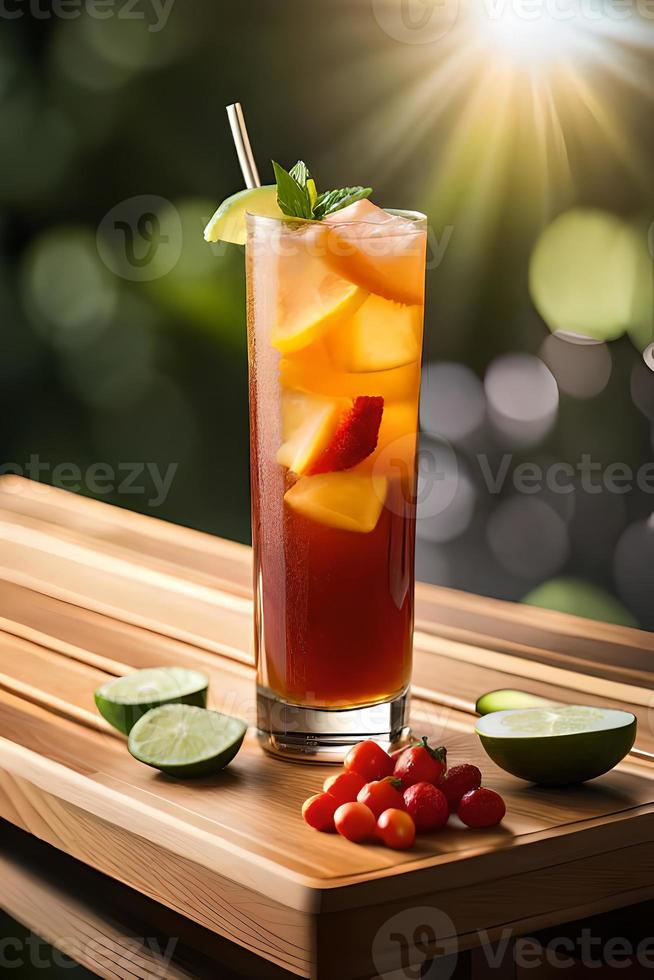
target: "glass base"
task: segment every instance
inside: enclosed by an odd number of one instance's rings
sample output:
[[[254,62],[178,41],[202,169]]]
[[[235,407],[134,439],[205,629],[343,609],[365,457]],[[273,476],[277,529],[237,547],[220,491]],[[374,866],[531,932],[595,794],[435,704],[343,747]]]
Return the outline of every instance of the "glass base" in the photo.
[[[339,764],[353,745],[365,739],[372,739],[388,750],[401,747],[411,737],[408,725],[409,699],[408,688],[391,700],[352,709],[323,709],[300,706],[282,701],[266,688],[257,687],[257,721],[259,740],[267,752],[290,760]]]

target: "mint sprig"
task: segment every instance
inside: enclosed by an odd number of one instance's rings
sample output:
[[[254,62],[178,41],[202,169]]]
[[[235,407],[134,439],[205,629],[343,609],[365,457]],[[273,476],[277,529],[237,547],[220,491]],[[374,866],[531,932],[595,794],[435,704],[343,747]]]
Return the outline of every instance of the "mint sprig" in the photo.
[[[372,188],[367,187],[356,186],[333,190],[320,194],[315,203],[313,210],[313,215],[314,219],[321,220],[327,216],[340,210],[355,202],[369,197],[372,192]]]
[[[288,216],[309,219],[313,218],[313,212],[310,195],[307,186],[308,170],[302,163],[303,171],[299,170],[300,162],[293,168],[294,174],[288,172],[276,162],[272,160],[277,186],[277,196],[278,204],[282,212]],[[305,174],[303,183],[300,178]]]
[[[308,180],[310,176],[308,168],[303,161],[298,161],[288,174],[302,187],[306,187]]]
[[[274,160],[273,165],[277,187],[277,198],[280,209],[288,216],[310,220],[321,220],[357,201],[367,198],[372,192],[372,188],[357,186],[331,190],[317,195],[314,182],[304,161],[298,161],[289,173]]]

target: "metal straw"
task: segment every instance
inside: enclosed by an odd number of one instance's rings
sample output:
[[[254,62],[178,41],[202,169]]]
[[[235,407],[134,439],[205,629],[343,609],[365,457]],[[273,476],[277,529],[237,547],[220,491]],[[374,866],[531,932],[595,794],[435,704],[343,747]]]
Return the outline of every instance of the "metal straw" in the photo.
[[[252,188],[262,186],[248,135],[241,104],[236,103],[226,107],[229,122],[245,184],[247,188]]]

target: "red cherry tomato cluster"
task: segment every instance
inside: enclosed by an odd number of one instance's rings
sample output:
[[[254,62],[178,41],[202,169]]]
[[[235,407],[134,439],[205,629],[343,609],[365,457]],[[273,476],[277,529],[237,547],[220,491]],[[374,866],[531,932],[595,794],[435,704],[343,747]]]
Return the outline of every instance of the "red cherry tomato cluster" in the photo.
[[[444,747],[433,748],[425,736],[420,742],[388,755],[376,742],[369,740],[358,744],[347,754],[343,771],[326,779],[322,791],[306,800],[302,809],[303,818],[309,826],[322,832],[337,832],[350,841],[361,843],[376,838],[393,849],[409,849],[413,844],[417,833],[431,832],[443,828],[453,812],[470,828],[486,828],[498,825],[506,813],[504,801],[498,793],[481,786],[482,774],[475,765],[462,764],[447,768],[447,753]]]

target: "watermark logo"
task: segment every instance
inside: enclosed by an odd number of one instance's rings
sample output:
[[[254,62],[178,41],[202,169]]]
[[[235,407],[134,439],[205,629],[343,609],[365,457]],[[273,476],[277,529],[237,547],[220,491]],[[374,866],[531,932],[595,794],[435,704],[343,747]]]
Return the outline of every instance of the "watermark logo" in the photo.
[[[568,975],[576,970],[616,970],[634,968],[641,971],[654,969],[654,938],[646,936],[637,942],[622,936],[594,935],[590,928],[581,928],[578,933],[554,936],[545,941],[533,936],[517,936],[511,928],[504,928],[493,940],[485,929],[476,930],[477,943],[471,945],[479,951],[479,965],[486,976],[486,968],[501,977],[513,973],[516,966],[520,973],[544,967],[547,971],[562,970]],[[372,950],[373,961],[382,980],[449,980],[458,968],[459,952],[455,927],[450,917],[444,912],[436,908],[425,906],[405,910],[388,919],[379,929],[373,941]]]
[[[178,263],[182,250],[182,226],[178,210],[165,198],[155,195],[139,195],[119,202],[105,215],[98,228],[96,240],[98,252],[105,265],[115,274],[127,280],[141,282],[150,281],[167,275]]]
[[[373,464],[373,488],[383,501],[387,509],[397,515],[406,517],[415,512],[416,504],[421,518],[439,515],[448,508],[456,496],[459,478],[457,456],[447,440],[433,441],[417,450],[415,433],[408,432],[380,449]]]
[[[373,14],[380,28],[392,39],[402,43],[414,45],[431,44],[444,37],[453,27],[459,17],[459,0],[372,0]]]
[[[405,910],[386,920],[376,933],[372,946],[372,960],[381,977],[392,976],[394,980],[419,980],[432,977],[432,967],[434,980],[450,980],[456,968],[458,949],[455,927],[450,917],[442,910],[428,905]],[[430,962],[437,957],[437,967]]]

